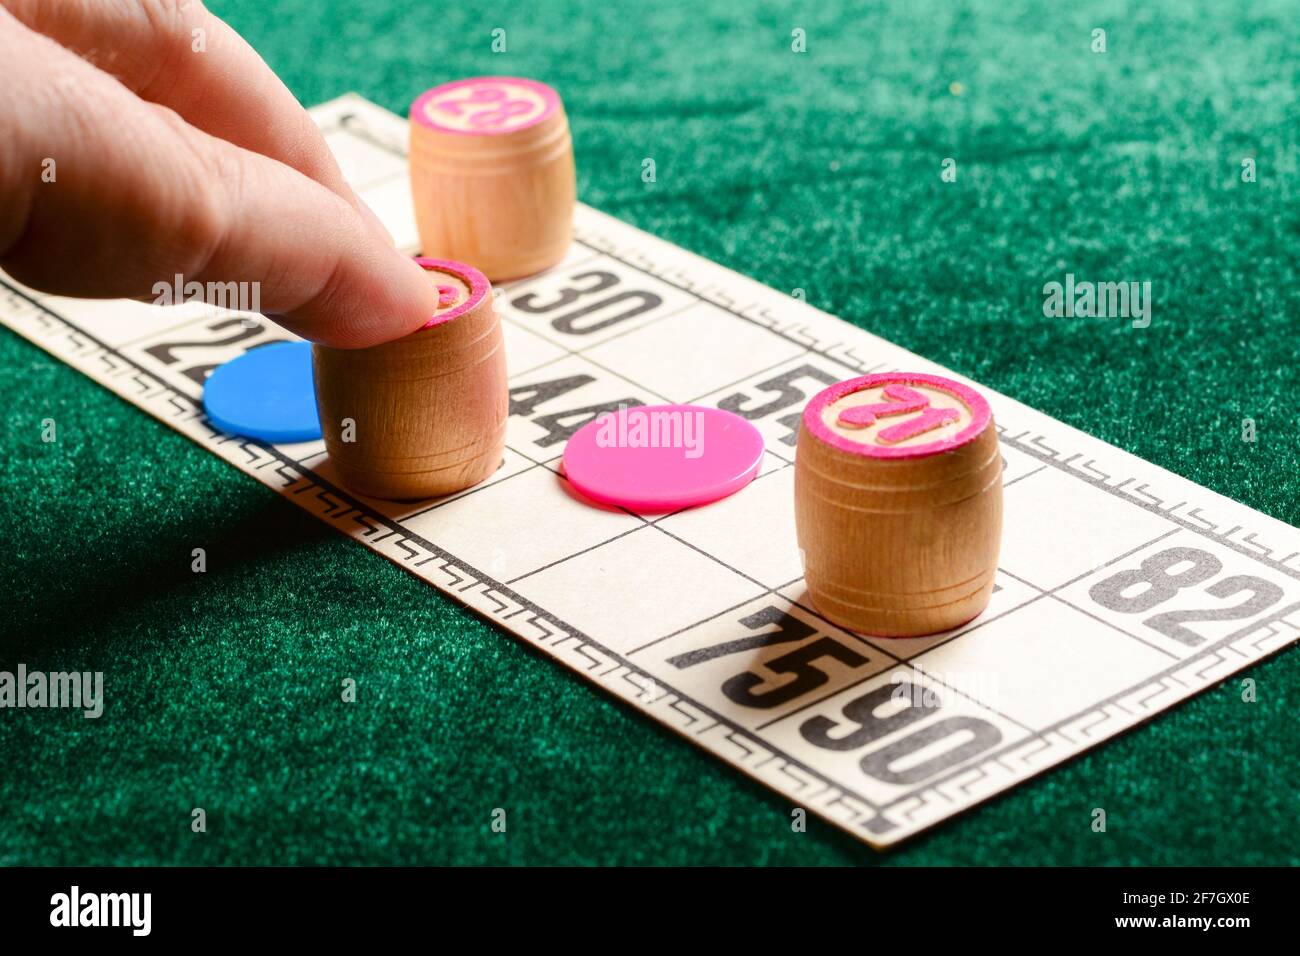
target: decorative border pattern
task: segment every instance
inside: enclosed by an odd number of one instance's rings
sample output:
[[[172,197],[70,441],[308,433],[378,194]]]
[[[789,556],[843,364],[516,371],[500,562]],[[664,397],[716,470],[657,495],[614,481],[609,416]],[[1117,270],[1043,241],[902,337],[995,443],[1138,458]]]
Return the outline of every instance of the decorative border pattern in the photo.
[[[209,427],[200,404],[0,279],[0,320],[28,339],[373,550],[422,577],[458,601],[498,623],[578,673],[804,807],[876,846],[893,843],[1003,790],[1154,714],[1300,639],[1300,603],[1293,604],[1214,643],[1143,682],[879,806],[674,689],[494,579],[373,510],[327,480],[263,443],[230,437]],[[789,311],[771,302],[773,291],[700,258],[684,269],[681,250],[583,207],[575,230],[578,242],[789,341],[857,376],[883,370],[869,358],[874,337],[792,299]],[[1118,465],[1053,447],[1078,437],[1081,448],[1098,444],[1064,425],[1051,437],[1032,431],[1011,432],[998,423],[1002,444],[1296,580],[1300,580],[1300,553],[1264,543],[1279,528],[1251,530],[1205,513],[1217,501],[1239,514],[1244,508],[1199,488],[1210,504],[1193,507],[1176,490],[1191,483],[1168,474],[1170,488],[1156,489],[1136,477],[1124,477],[1126,453],[1108,447]],[[398,130],[372,106],[350,96],[316,109],[316,116],[404,156]],[[917,356],[911,368],[942,370]]]

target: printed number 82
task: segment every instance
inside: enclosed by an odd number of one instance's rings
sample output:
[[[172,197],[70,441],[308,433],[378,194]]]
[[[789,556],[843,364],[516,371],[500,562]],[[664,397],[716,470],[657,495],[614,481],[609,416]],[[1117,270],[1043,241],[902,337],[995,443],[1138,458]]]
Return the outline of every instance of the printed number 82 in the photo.
[[[1177,547],[1164,550],[1143,560],[1138,568],[1121,571],[1093,585],[1088,594],[1096,603],[1111,610],[1126,614],[1144,613],[1174,597],[1182,590],[1200,585],[1222,571],[1222,563],[1214,554],[1195,548]],[[1219,580],[1206,588],[1206,593],[1218,598],[1227,598],[1242,593],[1250,593],[1247,599],[1233,606],[1208,609],[1166,611],[1145,619],[1142,624],[1192,648],[1205,642],[1206,637],[1186,626],[1186,622],[1246,619],[1261,613],[1282,599],[1283,589],[1268,581],[1249,575],[1234,575]],[[1130,594],[1137,586],[1143,584],[1147,587]]]

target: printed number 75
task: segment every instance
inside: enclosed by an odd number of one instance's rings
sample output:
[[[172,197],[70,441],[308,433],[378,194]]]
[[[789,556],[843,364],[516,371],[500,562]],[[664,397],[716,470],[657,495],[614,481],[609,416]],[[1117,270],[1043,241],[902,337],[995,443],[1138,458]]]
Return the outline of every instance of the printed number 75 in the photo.
[[[849,667],[863,666],[868,659],[830,637],[822,637],[765,662],[764,667],[773,673],[794,675],[794,679],[764,691],[756,690],[767,682],[766,678],[748,670],[726,680],[721,687],[723,695],[738,705],[756,708],[772,708],[780,706],[826,683],[829,679],[826,673],[815,666],[815,662],[823,658],[831,658]],[[803,641],[817,632],[815,628],[772,605],[742,619],[740,623],[753,630],[769,625],[776,625],[776,630],[730,641],[678,655],[667,661],[675,667],[683,669],[726,655],[779,644]]]

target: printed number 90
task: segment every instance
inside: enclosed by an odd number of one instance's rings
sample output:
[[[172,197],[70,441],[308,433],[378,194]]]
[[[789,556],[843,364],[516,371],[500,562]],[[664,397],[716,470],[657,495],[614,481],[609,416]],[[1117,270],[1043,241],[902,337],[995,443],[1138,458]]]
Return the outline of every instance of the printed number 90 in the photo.
[[[975,716],[947,716],[926,724],[882,747],[868,751],[858,762],[863,774],[886,783],[901,786],[918,784],[996,746],[1002,739],[1001,731],[993,724]],[[869,746],[889,735],[930,716],[941,703],[936,694],[927,690],[924,695],[910,682],[880,686],[845,704],[841,710],[842,718],[857,726],[845,733],[839,721],[822,715],[812,717],[799,726],[800,735],[808,742],[822,749],[843,752]],[[920,762],[905,766],[906,758],[923,751],[930,751],[935,744],[952,739],[956,744]],[[901,709],[891,706],[901,699],[908,703]],[[928,706],[917,706],[917,700],[928,700]],[[881,717],[878,712],[887,708],[889,712]]]

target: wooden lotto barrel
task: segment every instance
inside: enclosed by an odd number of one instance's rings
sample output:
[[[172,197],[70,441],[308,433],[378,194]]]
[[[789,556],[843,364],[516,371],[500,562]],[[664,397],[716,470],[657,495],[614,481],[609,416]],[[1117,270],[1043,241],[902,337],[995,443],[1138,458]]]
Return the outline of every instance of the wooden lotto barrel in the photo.
[[[797,531],[809,595],[817,610],[832,622],[857,632],[881,636],[916,636],[950,630],[976,617],[987,605],[992,592],[1000,544],[1002,513],[1002,460],[989,404],[970,387],[936,375],[893,372],[870,375],[833,385],[815,396],[804,409],[797,443],[795,497]]]
[[[559,262],[570,245],[576,189],[573,149],[566,116],[558,94],[547,85],[531,80],[511,77],[479,77],[445,84],[426,91],[413,102],[410,113],[410,178],[422,255],[470,262],[495,282],[533,274]]]
[[[438,309],[424,328],[400,339],[365,349],[339,349],[313,344],[313,366],[319,415],[326,447],[338,477],[347,488],[362,495],[393,500],[407,500],[450,494],[478,483],[494,472],[502,460],[508,405],[505,356],[501,327],[494,309],[491,286],[480,271],[457,261],[417,258],[440,292]]]

